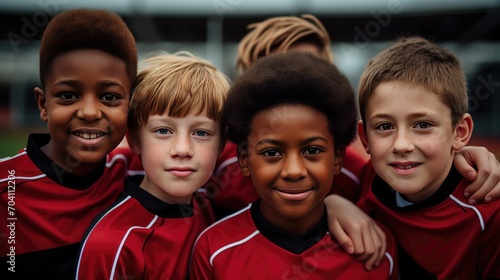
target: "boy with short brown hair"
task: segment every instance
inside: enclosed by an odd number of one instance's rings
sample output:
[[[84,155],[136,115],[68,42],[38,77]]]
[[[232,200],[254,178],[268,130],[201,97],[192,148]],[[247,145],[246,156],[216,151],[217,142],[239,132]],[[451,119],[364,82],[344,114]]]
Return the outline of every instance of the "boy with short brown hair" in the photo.
[[[30,134],[26,149],[14,156],[0,161],[0,170],[5,173],[10,170],[15,179],[8,181],[0,180],[1,205],[12,205],[12,212],[7,213],[7,206],[0,213],[2,221],[10,221],[13,226],[10,231],[5,227],[1,228],[0,255],[2,280],[22,277],[44,279],[66,279],[70,277],[73,264],[83,233],[94,217],[113,202],[123,188],[123,179],[125,175],[126,162],[119,156],[108,155],[123,139],[127,126],[127,116],[131,88],[137,72],[137,54],[134,37],[123,20],[116,14],[108,11],[89,9],[68,10],[57,15],[50,21],[43,35],[40,50],[40,80],[42,87],[34,90],[42,121],[47,122],[48,134]],[[16,237],[10,241],[6,239],[8,235]]]
[[[361,77],[359,89],[359,103],[362,120],[357,127],[367,152],[371,155],[372,170],[367,185],[368,192],[359,203],[362,208],[373,213],[375,219],[385,224],[393,233],[400,248],[401,279],[500,279],[500,248],[498,238],[500,230],[500,204],[498,200],[485,204],[471,205],[463,193],[470,183],[453,166],[454,154],[465,146],[471,137],[473,126],[472,118],[467,112],[468,99],[465,77],[459,61],[453,53],[420,37],[402,38],[370,60]]]

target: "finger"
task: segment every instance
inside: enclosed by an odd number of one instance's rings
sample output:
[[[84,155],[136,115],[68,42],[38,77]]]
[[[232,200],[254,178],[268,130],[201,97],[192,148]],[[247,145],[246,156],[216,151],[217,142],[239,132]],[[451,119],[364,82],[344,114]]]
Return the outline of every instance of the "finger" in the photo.
[[[331,224],[330,230],[331,228],[331,234],[335,237],[338,242],[348,254],[353,254],[355,251],[354,247],[353,242],[349,236],[342,228],[338,222],[339,221],[336,221]]]
[[[498,171],[491,174],[490,178],[494,183],[496,180],[496,184],[492,190],[487,194],[486,195],[484,199],[485,202],[488,203],[497,199],[500,198],[500,165],[499,161],[495,158],[496,164],[495,166]]]
[[[454,165],[457,170],[464,177],[470,181],[475,181],[477,178],[477,172],[474,168],[474,166],[488,166],[489,164],[488,160],[484,158],[472,159],[467,158],[466,155],[462,154],[457,154],[454,159]]]
[[[362,238],[364,247],[364,251],[363,252],[359,254],[358,259],[357,257],[358,260],[369,261],[375,252],[375,243],[372,231],[374,230],[369,226],[371,225],[366,225],[366,230],[362,231],[366,234],[363,234]],[[365,267],[370,269],[373,265],[374,261],[372,261],[367,265],[365,261],[365,266]]]
[[[370,271],[374,266],[378,266],[385,255],[386,245],[385,233],[379,228],[377,224],[373,222],[370,226],[371,232],[371,238],[374,250],[372,254],[368,256],[368,258],[365,264],[365,268]]]
[[[472,182],[470,186],[466,188],[465,192],[470,192],[471,194],[469,199],[469,203],[474,205],[480,202],[492,191],[493,191],[491,196],[495,197],[496,189],[500,183],[500,169],[497,161],[494,155],[490,153],[488,159],[488,163],[481,162],[481,166],[478,165],[478,174],[476,180]]]
[[[383,259],[384,259],[386,251],[387,251],[387,241],[386,236],[383,230],[375,223],[375,227],[378,238],[378,239],[380,242],[380,246],[378,251],[378,255],[375,262],[375,266],[379,266]]]

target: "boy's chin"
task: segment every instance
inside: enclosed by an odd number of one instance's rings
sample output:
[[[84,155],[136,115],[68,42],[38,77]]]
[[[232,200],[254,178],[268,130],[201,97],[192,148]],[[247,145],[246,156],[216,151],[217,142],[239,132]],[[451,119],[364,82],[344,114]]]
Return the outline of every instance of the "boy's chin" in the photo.
[[[107,149],[100,148],[96,149],[79,149],[79,150],[69,154],[69,156],[73,164],[74,164],[76,169],[78,164],[96,164],[100,163],[105,159],[106,159],[107,154],[113,149]]]

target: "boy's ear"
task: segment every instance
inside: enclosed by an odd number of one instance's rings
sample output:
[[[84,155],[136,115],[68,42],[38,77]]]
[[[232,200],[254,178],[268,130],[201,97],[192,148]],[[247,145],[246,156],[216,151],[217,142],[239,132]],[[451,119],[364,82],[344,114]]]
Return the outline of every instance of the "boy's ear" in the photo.
[[[364,128],[362,120],[359,120],[358,123],[358,136],[365,149],[365,150],[369,155],[370,153],[367,136]]]
[[[335,151],[334,168],[334,174],[336,175],[340,174],[341,170],[343,166],[343,160],[345,153],[345,147],[341,147],[343,148],[340,148]]]
[[[250,170],[248,162],[248,154],[247,150],[243,149],[238,149],[238,154],[237,156],[239,165],[243,175],[246,176],[250,176]]]
[[[466,146],[472,135],[473,127],[473,122],[472,117],[467,112],[462,118],[461,120],[457,125],[455,129],[453,142],[452,149],[456,151],[458,151],[462,149],[462,148]]]
[[[47,122],[48,120],[48,114],[46,106],[46,98],[42,88],[36,87],[34,88],[34,92],[38,107],[40,111],[40,118],[43,122]]]

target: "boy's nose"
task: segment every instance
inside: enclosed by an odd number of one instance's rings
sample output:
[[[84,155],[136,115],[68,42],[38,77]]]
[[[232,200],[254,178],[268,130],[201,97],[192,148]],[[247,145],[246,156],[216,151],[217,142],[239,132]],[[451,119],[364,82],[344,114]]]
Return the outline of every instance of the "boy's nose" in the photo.
[[[414,146],[412,140],[411,132],[404,131],[402,130],[398,130],[395,135],[395,137],[393,145],[393,152],[398,153],[403,153],[410,152],[414,150]]]
[[[299,155],[287,154],[283,160],[283,166],[281,170],[281,177],[285,179],[286,180],[297,181],[305,177],[306,177],[307,173],[306,169],[304,165],[302,157]]]
[[[191,140],[189,136],[184,136],[180,134],[176,134],[178,135],[175,135],[172,141],[172,147],[170,151],[170,155],[173,157],[180,157],[182,158],[187,157],[191,157],[193,154],[193,152]]]
[[[101,103],[97,100],[94,100],[94,98],[84,98],[81,103],[81,105],[77,113],[77,117],[85,120],[89,122],[95,121],[96,120],[102,118],[102,112],[100,108]]]

